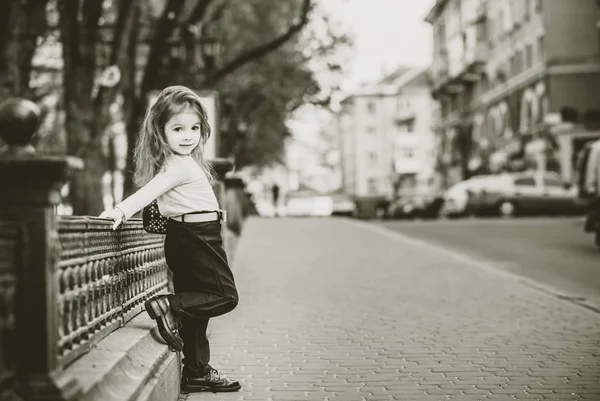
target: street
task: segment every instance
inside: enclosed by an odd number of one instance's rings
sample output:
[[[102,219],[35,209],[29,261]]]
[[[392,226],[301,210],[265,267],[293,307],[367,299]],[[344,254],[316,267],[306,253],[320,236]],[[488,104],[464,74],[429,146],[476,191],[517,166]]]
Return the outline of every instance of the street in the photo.
[[[381,224],[386,228],[454,250],[502,269],[526,277],[536,283],[550,287],[562,294],[600,306],[600,253],[594,245],[592,235],[582,232],[583,221],[581,217],[574,218],[529,218],[508,220],[496,219],[472,219],[429,221],[389,221]]]
[[[223,374],[241,381],[241,392],[226,394],[205,393],[184,395],[188,401],[214,400],[312,401],[471,400],[600,400],[600,314],[524,284],[515,277],[485,263],[387,229],[376,223],[340,218],[251,218],[245,223],[232,266],[240,296],[240,303],[232,313],[211,320],[209,331],[211,346],[211,364]],[[416,227],[421,223],[408,223],[407,228]],[[459,222],[455,227],[471,224]]]

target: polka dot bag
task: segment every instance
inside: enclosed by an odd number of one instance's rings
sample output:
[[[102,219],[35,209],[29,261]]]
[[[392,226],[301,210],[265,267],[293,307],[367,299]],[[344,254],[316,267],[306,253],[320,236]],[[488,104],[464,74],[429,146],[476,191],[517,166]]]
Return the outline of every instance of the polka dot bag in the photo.
[[[161,215],[159,211],[158,205],[156,199],[143,209],[142,213],[143,227],[146,232],[156,234],[166,234],[166,230],[168,218]]]

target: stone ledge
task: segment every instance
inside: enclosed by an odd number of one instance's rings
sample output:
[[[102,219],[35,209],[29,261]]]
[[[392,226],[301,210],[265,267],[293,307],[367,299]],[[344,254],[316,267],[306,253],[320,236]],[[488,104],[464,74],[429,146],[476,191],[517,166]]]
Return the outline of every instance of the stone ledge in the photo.
[[[160,338],[154,321],[143,312],[130,321],[126,326],[112,333],[93,347],[91,351],[70,365],[65,372],[76,378],[82,390],[81,401],[155,401],[177,400],[180,392],[180,376],[181,366],[178,354],[171,352]]]

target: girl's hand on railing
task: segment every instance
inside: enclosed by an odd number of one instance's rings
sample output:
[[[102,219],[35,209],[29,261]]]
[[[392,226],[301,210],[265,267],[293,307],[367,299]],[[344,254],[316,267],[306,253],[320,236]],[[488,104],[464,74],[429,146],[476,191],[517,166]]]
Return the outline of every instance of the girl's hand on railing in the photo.
[[[101,218],[110,219],[114,221],[113,227],[113,231],[120,227],[123,222],[125,221],[125,217],[123,212],[120,209],[116,208],[115,209],[107,210],[103,212],[98,216]]]

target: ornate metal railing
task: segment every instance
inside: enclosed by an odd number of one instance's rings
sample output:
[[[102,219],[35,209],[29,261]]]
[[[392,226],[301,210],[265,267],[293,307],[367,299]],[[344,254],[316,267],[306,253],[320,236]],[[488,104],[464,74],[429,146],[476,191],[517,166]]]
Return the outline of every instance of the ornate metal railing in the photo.
[[[16,311],[16,299],[17,272],[23,265],[22,249],[24,238],[23,227],[16,223],[6,223],[0,222],[0,345],[0,398],[19,400],[16,394],[16,371],[15,362],[17,358],[16,351],[16,335],[15,331]]]
[[[56,273],[59,365],[65,366],[111,332],[122,326],[140,311],[143,303],[147,298],[167,289],[168,275],[163,253],[163,236],[144,233],[140,220],[132,220],[116,231],[112,231],[112,223],[102,219],[86,217],[71,217],[63,216],[58,219],[59,260]]]

